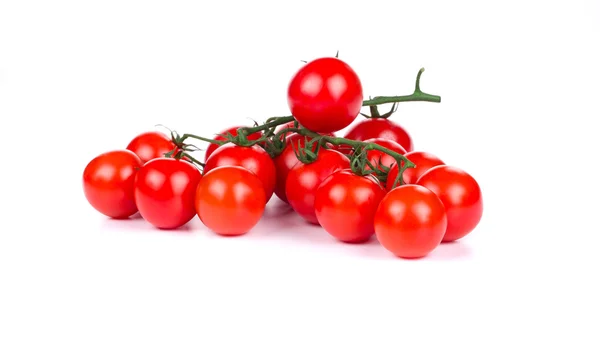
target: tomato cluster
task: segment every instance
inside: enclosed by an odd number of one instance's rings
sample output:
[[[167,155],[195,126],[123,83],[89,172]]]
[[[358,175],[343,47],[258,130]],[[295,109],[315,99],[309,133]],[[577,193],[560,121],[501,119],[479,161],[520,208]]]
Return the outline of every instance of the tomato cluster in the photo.
[[[92,159],[84,169],[83,186],[85,197],[96,210],[110,218],[127,218],[137,213],[158,229],[176,229],[186,224],[196,215],[207,228],[223,236],[242,235],[252,230],[259,222],[273,194],[286,203],[309,224],[320,226],[334,238],[342,242],[363,243],[375,236],[382,246],[398,257],[415,258],[426,256],[441,243],[458,240],[469,234],[479,223],[483,210],[481,190],[476,180],[464,170],[446,164],[433,154],[414,150],[412,138],[406,130],[389,119],[390,113],[382,116],[375,112],[378,101],[364,101],[360,79],[350,66],[336,57],[318,59],[306,64],[293,76],[288,88],[288,101],[292,117],[271,118],[263,125],[251,127],[238,126],[225,129],[212,140],[188,134],[171,133],[171,137],[159,132],[142,133],[131,140],[125,149],[106,152]],[[194,149],[184,142],[187,136],[210,142],[203,163],[191,156]],[[357,119],[362,105],[371,105],[372,116],[355,124],[342,138],[334,135]],[[414,95],[415,100],[439,102],[439,97],[421,92],[419,86],[420,71]],[[403,95],[397,102],[409,100]],[[396,102],[393,96],[385,101]]]

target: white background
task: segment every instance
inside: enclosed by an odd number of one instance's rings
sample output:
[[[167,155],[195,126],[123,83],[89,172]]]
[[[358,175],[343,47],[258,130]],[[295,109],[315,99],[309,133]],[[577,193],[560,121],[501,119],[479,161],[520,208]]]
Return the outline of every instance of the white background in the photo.
[[[599,242],[598,122],[592,122],[600,112],[600,4],[596,1],[359,1],[304,1],[300,2],[234,1],[0,1],[0,103],[2,156],[0,170],[0,337],[352,337],[487,337],[546,336],[597,337]],[[406,261],[391,256],[376,241],[363,245],[342,245],[321,230],[304,224],[274,197],[262,222],[247,236],[223,239],[212,234],[195,218],[186,231],[161,232],[140,220],[110,221],[93,210],[82,195],[81,176],[86,163],[101,152],[124,147],[134,135],[162,123],[179,131],[211,136],[227,126],[289,114],[286,99],[287,82],[305,60],[334,55],[337,51],[360,75],[366,96],[409,94],[419,67],[425,67],[421,89],[442,96],[442,103],[404,103],[393,118],[409,130],[418,150],[426,150],[471,173],[481,184],[485,203],[483,219],[476,230],[458,243],[437,248],[427,259]]]

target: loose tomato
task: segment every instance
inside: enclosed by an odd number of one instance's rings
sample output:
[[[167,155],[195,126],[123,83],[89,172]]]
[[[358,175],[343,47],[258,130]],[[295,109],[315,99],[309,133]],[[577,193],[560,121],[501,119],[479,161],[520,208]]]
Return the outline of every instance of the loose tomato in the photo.
[[[315,211],[318,222],[332,236],[343,242],[357,243],[369,240],[375,232],[373,222],[376,209],[385,195],[385,191],[376,178],[370,175],[366,176],[357,176],[350,170],[341,170],[332,174],[323,181],[316,191],[315,200]]]
[[[404,258],[419,258],[427,255],[439,245],[445,233],[447,225],[447,219],[444,206],[438,197],[431,191],[421,186],[413,185],[403,185],[392,190],[382,200],[375,214],[374,221],[375,234],[382,246],[397,256]]]
[[[411,152],[404,154],[406,158],[415,164],[415,167],[406,169],[403,174],[403,179],[405,184],[413,184],[428,170],[436,166],[445,164],[444,162],[434,155],[426,152],[416,151],[418,152]],[[393,185],[398,176],[399,170],[399,166],[395,165],[389,171],[386,185],[387,191],[392,190]]]
[[[382,170],[382,166],[389,167],[396,164],[396,160],[391,156],[379,150],[369,150],[367,153],[367,158],[372,165]],[[395,142],[390,140],[378,138],[376,139],[368,139],[363,141],[365,142],[374,143],[384,147],[397,153],[403,155],[407,152],[402,146]]]
[[[245,168],[256,174],[263,183],[266,200],[269,201],[274,191],[276,183],[276,169],[272,159],[264,149],[257,145],[249,147],[239,146],[232,143],[228,143],[218,148],[209,158],[205,164],[204,171],[205,174],[218,167],[227,166],[240,166]]]
[[[395,142],[401,145],[405,150],[409,152],[413,150],[413,144],[412,139],[407,131],[402,127],[396,123],[386,118],[369,118],[360,122],[354,126],[346,133],[345,138],[362,141],[375,138],[387,139]]]
[[[481,190],[476,180],[469,174],[458,168],[446,165],[433,167],[426,172],[417,180],[416,184],[424,186],[434,192],[440,199],[445,207],[448,219],[447,229],[443,239],[444,242],[454,241],[464,237],[472,231],[478,224],[482,216],[483,210],[483,203]]]
[[[291,79],[288,89],[288,103],[292,114],[301,125],[312,131],[325,133],[339,131],[352,123],[359,113],[362,105],[363,95],[361,81],[352,68],[344,62],[337,58],[328,57],[317,59],[308,63],[299,70]]]
[[[145,163],[152,159],[156,158],[165,157],[165,154],[175,149],[176,147],[175,143],[166,135],[160,132],[153,131],[139,134],[135,138],[131,140],[127,147],[127,149],[132,151],[137,154],[144,164]]]
[[[134,184],[136,172],[143,164],[139,157],[130,150],[116,150],[104,153],[96,157],[89,162],[85,168],[83,174],[83,184],[84,194],[91,206],[101,213],[109,217],[120,219],[127,218],[138,211],[134,197]]]
[[[237,130],[242,126],[236,126],[228,129],[224,130],[215,136],[213,140],[222,141],[228,140],[224,135],[230,134],[233,136],[237,136]],[[207,148],[205,154],[205,163],[210,156],[219,146],[218,144],[210,143]],[[258,140],[262,136],[262,132],[257,132],[247,136],[247,139],[251,141]]]
[[[187,161],[170,158],[158,158],[149,161],[138,171],[135,183],[135,199],[141,215],[144,219],[159,229],[175,229],[189,222],[195,214],[194,200],[197,186],[201,179],[201,174],[197,168]]]
[[[258,222],[263,215],[266,203],[266,197],[264,193],[262,181],[253,173],[245,168],[237,166],[223,166],[214,169],[205,174],[198,187],[195,197],[195,205],[198,216],[207,227],[216,233],[222,235],[242,235],[251,230]]]
[[[350,163],[349,159],[337,151],[325,149],[321,149],[318,153],[317,158],[314,162],[307,164],[301,162],[294,166],[289,172],[286,184],[286,195],[289,203],[296,212],[307,221],[314,224],[319,224],[315,212],[315,197],[316,191],[320,184],[330,175],[339,170],[350,168]]]

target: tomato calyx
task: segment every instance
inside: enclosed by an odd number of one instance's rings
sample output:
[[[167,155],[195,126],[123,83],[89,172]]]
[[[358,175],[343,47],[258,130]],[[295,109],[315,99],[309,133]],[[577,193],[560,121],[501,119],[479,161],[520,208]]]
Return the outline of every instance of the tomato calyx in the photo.
[[[350,168],[355,175],[362,176],[374,175],[381,182],[386,182],[390,167],[386,166],[379,160],[377,165],[374,165],[369,159],[367,155],[368,154],[367,145],[361,146],[357,149],[356,148],[350,158],[351,163]]]
[[[368,119],[373,118],[371,119],[380,118],[387,119],[393,114],[397,111],[398,106],[398,102],[394,102],[391,107],[390,111],[384,114],[380,114],[379,109],[378,111],[378,106],[376,105],[369,106],[370,112],[369,114],[361,113],[359,114]]]

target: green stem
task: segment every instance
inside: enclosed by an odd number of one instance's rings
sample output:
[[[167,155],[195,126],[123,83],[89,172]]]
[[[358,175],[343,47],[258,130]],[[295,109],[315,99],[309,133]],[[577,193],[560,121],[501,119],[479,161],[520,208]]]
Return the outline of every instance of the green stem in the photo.
[[[417,101],[436,102],[438,103],[441,102],[441,97],[437,95],[433,95],[426,93],[422,92],[420,88],[420,80],[421,76],[425,69],[421,68],[418,73],[415,84],[415,89],[413,93],[409,95],[397,96],[378,96],[368,100],[363,101],[362,106],[374,106],[382,104],[401,102]]]
[[[271,121],[259,126],[253,127],[243,127],[238,130],[238,134],[243,133],[247,136],[254,133],[259,131],[263,131],[280,125],[294,121],[294,116],[285,116],[283,117],[278,117],[269,119]]]
[[[177,144],[183,144],[183,142],[189,138],[191,138],[211,143],[221,146],[222,145],[228,143],[228,141],[223,141],[206,138],[192,134],[188,134],[186,133],[177,138]]]

